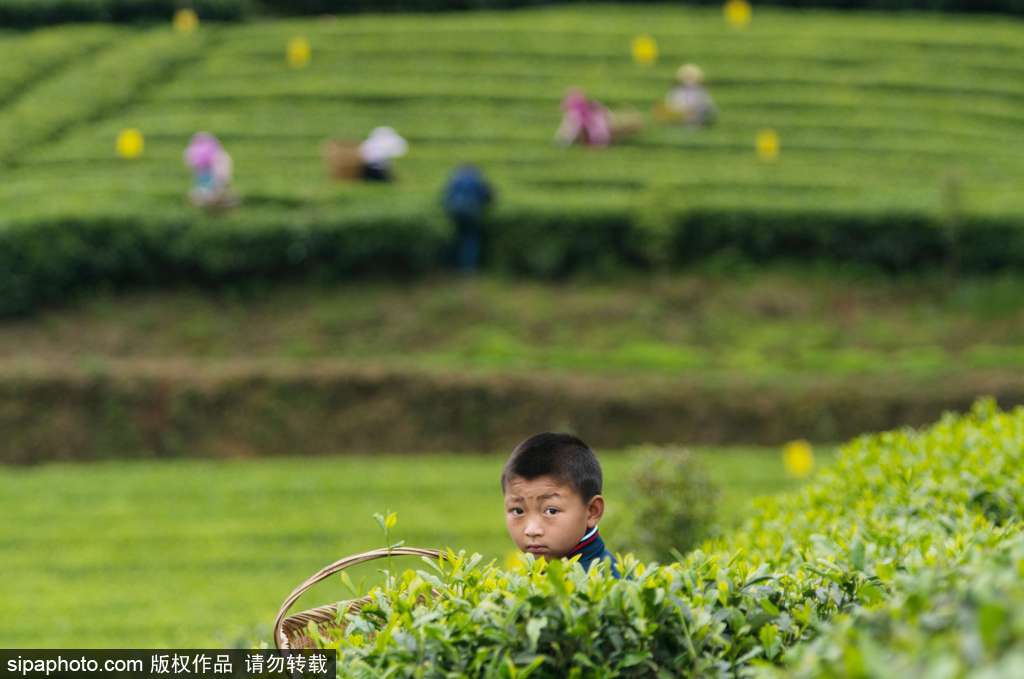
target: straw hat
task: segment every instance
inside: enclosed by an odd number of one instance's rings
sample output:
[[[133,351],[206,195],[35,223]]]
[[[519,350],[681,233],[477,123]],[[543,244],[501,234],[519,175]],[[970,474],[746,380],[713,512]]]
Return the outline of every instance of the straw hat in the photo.
[[[696,64],[688,63],[679,67],[676,73],[676,80],[687,85],[694,85],[702,83],[704,79],[703,71]]]

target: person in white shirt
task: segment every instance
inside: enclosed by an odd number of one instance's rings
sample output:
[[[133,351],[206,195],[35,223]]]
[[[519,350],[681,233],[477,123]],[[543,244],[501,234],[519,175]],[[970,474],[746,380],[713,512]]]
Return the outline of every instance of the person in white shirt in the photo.
[[[362,179],[369,181],[391,181],[393,177],[391,171],[391,161],[395,158],[405,155],[408,149],[408,142],[390,127],[377,127],[372,131],[367,139],[359,145],[358,152],[362,162]]]
[[[694,64],[685,64],[676,71],[676,84],[665,97],[665,105],[668,110],[686,124],[693,126],[709,126],[714,122],[717,116],[717,109],[703,83],[704,79],[702,70]]]

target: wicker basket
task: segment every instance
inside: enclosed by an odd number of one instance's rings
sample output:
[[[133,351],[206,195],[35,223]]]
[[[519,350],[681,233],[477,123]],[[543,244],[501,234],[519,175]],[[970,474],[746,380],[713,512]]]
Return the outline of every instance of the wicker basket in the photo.
[[[614,111],[610,113],[610,124],[612,139],[617,140],[633,135],[641,131],[644,127],[645,123],[643,115],[637,111],[628,109],[626,110]]]
[[[412,547],[398,547],[391,549],[378,549],[346,557],[322,569],[308,578],[293,590],[283,603],[276,617],[273,630],[274,644],[279,649],[311,648],[312,643],[307,633],[308,624],[312,622],[321,630],[335,628],[339,607],[344,607],[346,611],[359,611],[369,600],[369,596],[314,608],[286,617],[287,612],[300,596],[317,583],[340,571],[366,562],[391,556],[421,556],[433,559],[445,558],[443,553],[438,550]]]
[[[324,162],[331,177],[337,180],[356,180],[361,177],[363,161],[359,153],[360,142],[351,140],[331,139],[324,142],[322,149]]]

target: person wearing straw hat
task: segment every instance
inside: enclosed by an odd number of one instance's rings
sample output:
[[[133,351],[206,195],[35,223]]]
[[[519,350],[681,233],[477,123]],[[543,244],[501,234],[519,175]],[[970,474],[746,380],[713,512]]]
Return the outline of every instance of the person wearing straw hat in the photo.
[[[607,548],[598,531],[598,523],[603,516],[606,502],[602,494],[603,477],[601,467],[592,450],[581,439],[568,434],[547,432],[532,436],[516,446],[503,469],[501,477],[507,530],[520,551],[547,558],[577,558],[586,571],[599,561],[607,561],[610,573],[616,578],[620,576],[615,558]]]
[[[688,63],[679,67],[676,73],[676,84],[665,97],[665,107],[672,115],[688,125],[695,126],[709,126],[714,122],[717,116],[717,109],[710,95],[704,85],[704,74],[698,65]]]
[[[358,154],[362,161],[361,178],[368,181],[391,181],[393,177],[391,171],[391,163],[393,159],[404,155],[408,149],[408,143],[391,127],[384,126],[375,128],[364,142],[359,145]]]

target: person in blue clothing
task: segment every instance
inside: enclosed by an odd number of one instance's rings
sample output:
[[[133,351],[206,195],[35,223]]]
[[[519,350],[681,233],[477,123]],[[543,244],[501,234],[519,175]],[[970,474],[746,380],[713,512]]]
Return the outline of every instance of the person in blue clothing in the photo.
[[[448,217],[454,222],[456,229],[456,250],[455,255],[457,267],[463,272],[470,273],[477,270],[480,260],[484,213],[493,201],[494,197],[493,189],[485,179],[479,168],[469,163],[455,169],[443,191],[443,206]]]
[[[598,531],[598,523],[604,514],[605,500],[602,494],[603,477],[600,465],[593,451],[580,438],[564,433],[542,433],[530,437],[516,447],[504,467],[501,478],[507,529],[517,547],[522,551],[549,559],[579,557],[580,564],[587,570],[599,560],[608,559],[613,577],[619,577],[616,561],[605,545]]]

